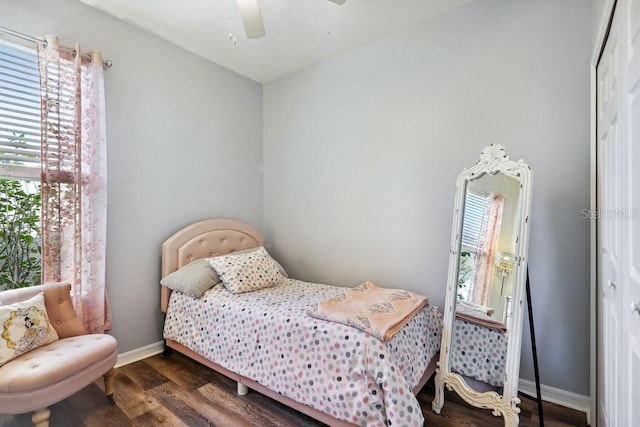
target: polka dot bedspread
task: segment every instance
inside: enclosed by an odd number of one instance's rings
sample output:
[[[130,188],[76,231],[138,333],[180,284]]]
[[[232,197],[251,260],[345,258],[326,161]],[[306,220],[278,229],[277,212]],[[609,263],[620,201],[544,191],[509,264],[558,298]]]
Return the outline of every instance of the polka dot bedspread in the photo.
[[[504,385],[507,345],[506,334],[503,330],[486,327],[460,318],[455,318],[451,347],[451,370],[489,384],[500,387]]]
[[[223,367],[257,382],[276,392],[342,420],[365,426],[422,426],[424,421],[418,401],[412,392],[432,358],[440,348],[442,318],[436,307],[428,305],[388,342],[382,342],[360,330],[345,325],[313,318],[306,314],[307,306],[345,292],[345,288],[303,282],[285,278],[281,285],[239,295],[231,294],[219,283],[198,299],[178,292],[172,292],[164,328],[164,337],[180,343]]]

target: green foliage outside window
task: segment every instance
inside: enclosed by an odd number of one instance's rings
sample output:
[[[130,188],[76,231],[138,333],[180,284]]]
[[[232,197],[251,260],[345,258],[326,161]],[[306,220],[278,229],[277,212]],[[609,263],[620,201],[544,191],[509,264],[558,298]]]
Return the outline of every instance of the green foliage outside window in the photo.
[[[41,203],[40,184],[8,179],[0,179],[0,290],[17,288],[40,284],[41,268],[41,262],[40,215]],[[28,185],[36,186],[36,191],[28,191]]]
[[[41,280],[41,187],[39,182],[13,179],[0,178],[0,291],[10,289],[25,287],[40,284]],[[3,158],[0,163],[11,165],[22,165],[21,160],[31,156],[21,153],[6,153],[0,152]],[[23,135],[15,135],[8,143],[18,146],[25,143]]]
[[[472,281],[475,271],[475,255],[467,251],[462,251],[460,255],[459,267],[458,276],[458,290],[457,299],[467,300],[471,279]]]

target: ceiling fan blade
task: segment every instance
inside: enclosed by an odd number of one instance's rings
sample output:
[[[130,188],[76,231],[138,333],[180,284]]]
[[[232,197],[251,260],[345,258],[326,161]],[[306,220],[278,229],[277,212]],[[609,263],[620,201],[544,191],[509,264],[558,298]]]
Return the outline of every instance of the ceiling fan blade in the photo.
[[[339,5],[343,5],[346,1],[347,0],[328,0],[334,3]]]
[[[252,39],[257,39],[265,36],[265,30],[259,6],[257,0],[237,0],[237,2],[247,38]]]

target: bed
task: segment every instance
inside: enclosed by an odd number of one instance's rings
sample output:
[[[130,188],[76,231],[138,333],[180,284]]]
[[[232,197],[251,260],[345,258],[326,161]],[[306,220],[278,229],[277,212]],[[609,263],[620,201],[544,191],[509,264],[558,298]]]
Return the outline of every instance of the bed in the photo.
[[[482,383],[495,387],[500,387],[504,386],[507,344],[507,335],[504,329],[486,326],[480,322],[475,322],[467,318],[455,317],[451,347],[451,370],[464,376],[468,383],[478,390],[484,391],[492,389],[482,387]]]
[[[422,411],[415,396],[435,371],[441,335],[441,316],[436,307],[426,305],[389,342],[383,342],[356,328],[310,317],[305,312],[309,305],[344,292],[344,288],[308,283],[284,277],[278,286],[241,294],[231,294],[220,284],[212,287],[199,298],[161,286],[161,309],[165,314],[164,338],[167,346],[235,380],[241,395],[252,389],[331,426],[376,425],[423,425]],[[235,220],[210,219],[187,226],[166,240],[162,247],[162,278],[193,261],[232,253],[264,245],[264,237],[251,226]]]
[[[465,301],[456,301],[456,315],[453,327],[451,345],[451,370],[462,375],[471,387],[479,391],[488,391],[504,385],[507,347],[507,325],[493,316],[493,308],[481,306]]]

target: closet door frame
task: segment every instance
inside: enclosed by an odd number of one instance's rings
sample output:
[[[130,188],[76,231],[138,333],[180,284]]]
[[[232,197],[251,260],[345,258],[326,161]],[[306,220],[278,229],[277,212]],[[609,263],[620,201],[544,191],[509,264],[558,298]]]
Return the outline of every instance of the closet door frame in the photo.
[[[597,198],[597,143],[598,139],[597,126],[597,67],[608,37],[617,0],[604,0],[603,11],[599,21],[594,24],[597,25],[591,61],[590,80],[591,93],[590,98],[591,125],[590,134],[590,212],[597,212],[598,207]],[[590,329],[590,410],[587,414],[587,422],[591,425],[596,425],[598,418],[598,397],[597,393],[598,363],[598,267],[598,234],[597,223],[596,219],[590,219],[590,228]]]

